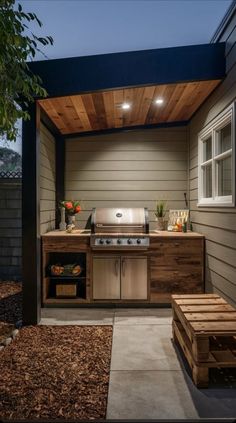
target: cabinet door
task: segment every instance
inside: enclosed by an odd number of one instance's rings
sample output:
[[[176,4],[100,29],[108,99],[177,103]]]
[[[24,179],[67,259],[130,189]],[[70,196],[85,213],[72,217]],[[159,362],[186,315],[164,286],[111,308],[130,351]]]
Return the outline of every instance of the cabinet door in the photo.
[[[108,299],[120,299],[120,257],[109,257],[93,257],[93,299],[105,300]]]
[[[147,300],[147,257],[139,258],[135,258],[121,257],[121,299],[138,300]]]

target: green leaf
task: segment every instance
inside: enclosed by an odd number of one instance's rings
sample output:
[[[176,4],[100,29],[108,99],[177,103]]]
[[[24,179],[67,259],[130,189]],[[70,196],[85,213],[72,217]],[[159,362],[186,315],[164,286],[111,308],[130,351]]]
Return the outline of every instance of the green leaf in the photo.
[[[20,4],[14,10],[15,0],[0,0],[0,96],[0,136],[7,136],[9,140],[16,141],[17,133],[17,129],[16,122],[19,117],[25,120],[31,119],[27,109],[31,101],[35,101],[35,97],[46,97],[47,93],[42,84],[42,80],[31,72],[27,63],[27,59],[35,57],[36,52],[42,52],[38,46],[45,46],[49,44],[53,44],[53,39],[49,36],[45,37],[37,36],[28,30],[28,22],[35,21],[40,28],[42,24],[35,13],[26,13]]]

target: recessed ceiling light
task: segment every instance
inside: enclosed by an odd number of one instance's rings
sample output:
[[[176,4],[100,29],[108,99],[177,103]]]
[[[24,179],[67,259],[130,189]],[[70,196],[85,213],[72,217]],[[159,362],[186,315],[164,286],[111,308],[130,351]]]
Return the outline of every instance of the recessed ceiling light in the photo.
[[[163,104],[164,100],[161,98],[157,98],[155,101],[156,104],[159,105]]]
[[[122,107],[122,109],[126,110],[130,109],[131,105],[128,103],[123,103],[121,107]]]

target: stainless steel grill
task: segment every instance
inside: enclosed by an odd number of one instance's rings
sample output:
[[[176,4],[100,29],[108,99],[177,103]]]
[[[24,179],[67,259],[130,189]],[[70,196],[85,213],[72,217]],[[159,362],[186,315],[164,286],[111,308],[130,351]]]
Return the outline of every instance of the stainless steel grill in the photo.
[[[146,249],[149,245],[149,231],[148,212],[146,208],[96,208],[92,210],[91,227],[91,247],[94,249],[138,249]]]

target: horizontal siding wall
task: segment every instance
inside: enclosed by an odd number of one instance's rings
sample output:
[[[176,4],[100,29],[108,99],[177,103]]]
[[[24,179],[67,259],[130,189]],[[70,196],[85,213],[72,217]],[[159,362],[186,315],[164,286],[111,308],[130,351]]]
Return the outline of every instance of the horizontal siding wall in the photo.
[[[236,16],[227,27],[220,41],[226,41],[226,66],[228,74],[223,83],[217,88],[204,105],[195,116],[190,125],[189,179],[191,218],[194,230],[203,233],[206,238],[206,290],[210,292],[215,291],[222,295],[234,305],[236,304],[236,208],[201,208],[197,207],[198,193],[198,133],[221,112],[236,99]]]
[[[55,229],[55,209],[56,205],[55,172],[55,139],[47,129],[41,124],[40,129],[40,196],[40,227],[41,235],[51,230]]]
[[[67,199],[81,199],[83,203],[83,210],[78,217],[80,227],[84,227],[93,207],[148,207],[151,227],[155,228],[154,211],[156,200],[167,200],[169,208],[185,208],[184,195],[187,190],[187,135],[186,128],[151,129],[128,131],[112,134],[66,139],[66,146],[65,195]]]
[[[21,280],[22,272],[21,266],[22,264],[22,238],[21,240],[22,232],[21,209],[22,187],[21,180],[9,180],[1,179],[0,182],[0,280]]]

